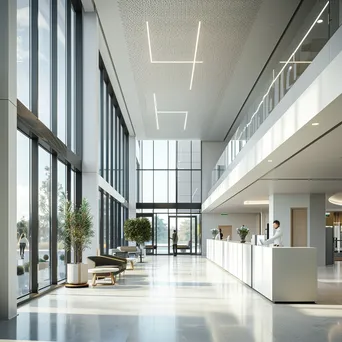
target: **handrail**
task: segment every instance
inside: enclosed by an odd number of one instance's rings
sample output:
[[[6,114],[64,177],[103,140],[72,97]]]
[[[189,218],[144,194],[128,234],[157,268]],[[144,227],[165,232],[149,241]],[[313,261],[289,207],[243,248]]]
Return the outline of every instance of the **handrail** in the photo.
[[[282,37],[280,43],[284,43],[282,47],[278,46],[269,60],[268,65],[264,68],[263,73],[257,82],[255,88],[252,90],[241,111],[242,115],[242,121],[229,141],[225,149],[218,160],[212,172],[212,186],[209,195],[214,191],[224,173],[229,169],[229,167],[246,144],[278,104],[309,66],[330,38],[329,23],[330,1],[323,3],[319,2],[313,7],[311,12],[304,18],[298,16],[296,20],[300,30],[304,28],[305,34],[294,38],[285,34],[293,30],[297,33],[299,31],[292,22],[287,28],[285,33]],[[277,58],[276,54],[283,53],[279,50],[288,49],[289,45],[284,39],[291,39],[291,43],[299,41],[292,52],[288,57],[281,59]],[[307,51],[310,42],[316,40],[323,41],[324,45],[318,46],[319,50]],[[261,81],[272,68],[272,75],[270,83],[264,84]],[[261,99],[257,91],[263,87],[266,91]],[[275,75],[274,65],[278,65],[283,64],[279,72]],[[257,103],[255,111],[253,109],[253,103]]]

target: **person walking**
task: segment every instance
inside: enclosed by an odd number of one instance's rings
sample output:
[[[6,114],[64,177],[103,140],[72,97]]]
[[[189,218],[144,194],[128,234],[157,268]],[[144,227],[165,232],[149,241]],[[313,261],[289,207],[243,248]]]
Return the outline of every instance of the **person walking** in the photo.
[[[19,243],[20,253],[21,259],[24,259],[25,253],[25,249],[29,244],[28,238],[27,240],[25,233],[24,235],[24,232],[21,236]]]
[[[174,230],[171,238],[173,246],[173,256],[177,256],[177,250],[178,236],[176,230]]]

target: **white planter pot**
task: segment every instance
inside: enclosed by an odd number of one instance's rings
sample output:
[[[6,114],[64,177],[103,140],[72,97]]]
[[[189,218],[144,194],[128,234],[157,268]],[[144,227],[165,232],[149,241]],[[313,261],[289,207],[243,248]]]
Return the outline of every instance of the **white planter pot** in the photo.
[[[88,282],[88,266],[89,265],[80,263],[81,264],[67,264],[67,283],[76,285],[79,284],[83,284]]]

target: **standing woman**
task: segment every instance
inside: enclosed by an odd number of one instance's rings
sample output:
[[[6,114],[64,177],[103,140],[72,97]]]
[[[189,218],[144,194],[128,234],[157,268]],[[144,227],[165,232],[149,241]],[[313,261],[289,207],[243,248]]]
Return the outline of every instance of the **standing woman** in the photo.
[[[21,236],[21,237],[19,242],[20,252],[21,259],[24,259],[25,253],[25,249],[29,244],[28,238],[27,240],[25,233],[24,235],[24,232]]]

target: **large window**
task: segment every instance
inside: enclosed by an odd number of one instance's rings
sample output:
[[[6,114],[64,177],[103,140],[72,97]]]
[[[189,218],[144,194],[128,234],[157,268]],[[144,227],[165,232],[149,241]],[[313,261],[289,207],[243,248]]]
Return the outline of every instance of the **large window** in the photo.
[[[18,98],[26,107],[30,109],[30,0],[17,0],[17,94]]]
[[[174,229],[178,232],[179,244],[182,245],[181,252],[189,254],[201,254],[201,217],[200,213],[201,205],[201,141],[157,141],[145,140],[139,142],[137,146],[137,217],[147,217],[151,222],[153,231],[152,238],[146,245],[147,254],[169,254],[173,251],[169,242]]]
[[[63,221],[63,213],[65,200],[67,196],[67,170],[66,165],[59,161],[58,162],[57,172],[58,178],[58,191],[57,196],[58,196],[57,200],[58,210],[57,215],[58,219],[57,238],[57,261],[58,269],[57,276],[59,281],[65,279],[66,275],[66,260],[64,244],[61,238],[60,232],[62,227]]]
[[[77,125],[78,115],[82,111],[78,107],[82,99],[78,97],[82,94],[78,75],[81,71],[81,65],[76,59],[82,59],[82,5],[80,0],[17,0],[17,89],[18,99],[30,112],[18,121],[17,146],[18,153],[17,168],[17,231],[18,247],[17,251],[18,297],[37,291],[66,278],[66,262],[69,257],[65,252],[60,233],[62,223],[61,207],[66,196],[77,204],[82,199],[78,182],[82,164],[79,153],[82,148],[80,139],[81,125]],[[21,106],[17,108],[20,116]],[[80,151],[76,151],[77,146]]]
[[[99,150],[100,162],[99,173],[101,177],[127,201],[128,197],[128,131],[126,126],[119,106],[103,62],[100,56],[99,80],[100,98],[100,129]],[[125,221],[128,217],[128,210],[125,203],[121,203],[122,199],[118,200],[103,190],[99,188],[99,213],[100,235],[100,249],[101,253],[108,253],[110,249],[120,246],[124,243],[123,235],[123,226]]]
[[[58,75],[58,107],[57,105],[58,113],[58,136],[65,144],[67,140],[66,133],[67,106],[66,103],[66,82],[67,64],[66,55],[67,49],[66,45],[67,41],[67,30],[66,19],[67,13],[66,0],[58,0],[58,5],[57,38],[58,46],[57,44],[58,54],[58,63],[57,67]]]
[[[120,246],[124,244],[123,226],[128,217],[128,208],[124,205],[120,203],[107,193],[101,189],[99,189],[99,214],[100,236],[100,250],[101,254],[108,254],[109,250]]]
[[[39,254],[38,275],[39,287],[42,288],[51,284],[51,280],[50,276],[51,272],[50,268],[51,266],[50,244],[51,234],[51,155],[39,146],[39,168],[38,166],[39,176],[39,218],[38,241]]]
[[[201,145],[200,141],[147,141],[140,141],[140,154],[141,166],[138,164],[138,171],[139,195],[138,202],[143,203],[201,203]]]
[[[101,113],[100,124],[100,138],[99,142],[100,160],[100,168],[99,173],[116,191],[126,199],[128,199],[128,131],[111,85],[108,76],[100,57],[100,109]]]
[[[51,125],[51,0],[39,0],[38,27],[39,38],[38,43],[39,50],[38,51],[38,78],[39,91],[38,102],[38,117],[49,129]]]
[[[19,132],[18,131],[17,138],[17,228],[17,240],[18,244],[17,255],[17,264],[20,270],[17,274],[18,276],[18,281],[17,298],[27,294],[31,292],[30,285],[30,279],[31,261],[30,259],[31,235],[29,223],[30,219],[30,178],[29,167],[30,161],[29,157],[30,141],[26,136]]]

